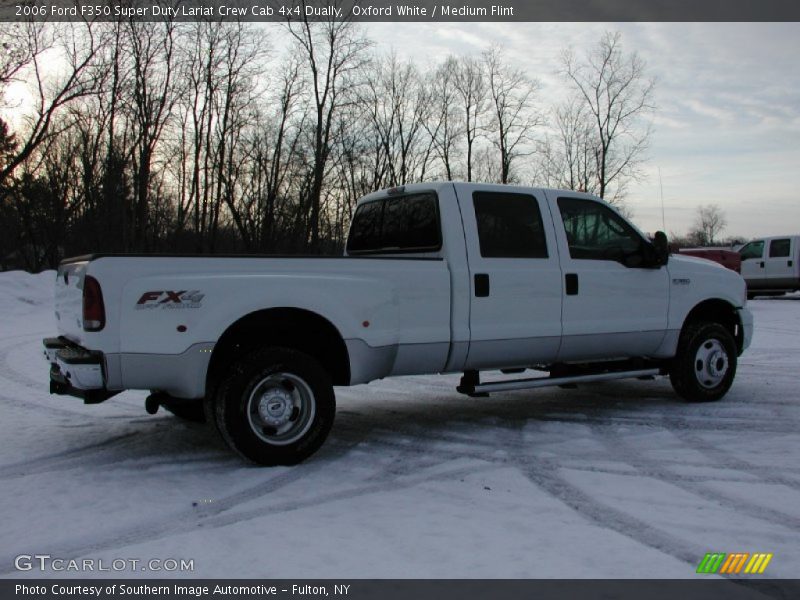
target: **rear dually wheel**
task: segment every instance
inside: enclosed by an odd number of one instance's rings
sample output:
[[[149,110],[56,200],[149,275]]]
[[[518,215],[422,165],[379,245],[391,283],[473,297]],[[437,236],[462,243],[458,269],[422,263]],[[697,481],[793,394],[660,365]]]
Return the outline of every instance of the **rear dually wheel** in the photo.
[[[315,359],[303,353],[287,348],[264,348],[240,359],[221,382],[214,399],[213,414],[218,430],[230,447],[246,458],[262,465],[289,465],[298,463],[316,452],[325,440],[332,426],[335,412],[335,398],[330,376]]]

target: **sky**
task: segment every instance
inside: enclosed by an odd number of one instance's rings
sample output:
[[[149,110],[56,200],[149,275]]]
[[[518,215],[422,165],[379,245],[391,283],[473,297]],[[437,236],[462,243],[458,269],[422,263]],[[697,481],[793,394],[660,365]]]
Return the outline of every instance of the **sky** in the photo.
[[[625,204],[639,228],[650,233],[660,229],[673,234],[686,234],[694,222],[698,204],[718,204],[729,222],[722,236],[743,239],[769,235],[800,234],[800,194],[796,188],[800,154],[800,23],[416,23],[369,23],[360,25],[379,51],[394,51],[402,58],[412,59],[421,66],[435,62],[450,54],[475,55],[492,45],[502,45],[507,61],[541,82],[540,102],[544,109],[562,99],[567,86],[557,73],[561,51],[570,45],[578,54],[597,42],[606,30],[620,31],[625,52],[637,51],[647,64],[647,73],[657,79],[653,133],[643,169],[643,179],[630,185]],[[267,25],[269,42],[279,53],[288,49],[288,37],[280,24]]]
[[[698,204],[718,204],[727,215],[728,225],[723,235],[744,238],[800,232],[800,195],[796,187],[800,155],[800,23],[376,23],[363,26],[378,46],[424,63],[448,54],[477,54],[492,44],[503,44],[507,59],[542,81],[542,102],[549,105],[563,93],[564,85],[556,73],[562,48],[572,45],[578,53],[597,41],[606,30],[621,31],[624,50],[637,52],[646,61],[649,74],[657,78],[655,101],[658,108],[653,118],[653,134],[642,181],[631,186],[626,201],[639,228],[651,232],[660,229],[682,235],[692,226]],[[663,186],[664,219],[662,223],[659,169]]]

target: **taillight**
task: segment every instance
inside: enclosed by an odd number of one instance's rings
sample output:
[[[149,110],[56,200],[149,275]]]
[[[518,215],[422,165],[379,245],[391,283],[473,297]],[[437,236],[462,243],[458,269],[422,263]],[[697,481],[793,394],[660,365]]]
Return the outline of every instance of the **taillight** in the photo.
[[[103,298],[101,288],[99,282],[94,278],[90,276],[85,276],[83,284],[83,327],[85,331],[99,331],[103,329],[105,324],[105,312]]]

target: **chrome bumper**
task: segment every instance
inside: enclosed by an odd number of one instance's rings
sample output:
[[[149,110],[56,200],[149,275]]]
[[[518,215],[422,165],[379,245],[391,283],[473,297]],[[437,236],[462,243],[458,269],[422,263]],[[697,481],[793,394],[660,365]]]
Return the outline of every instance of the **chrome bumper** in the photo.
[[[75,344],[64,338],[47,338],[43,340],[44,356],[50,365],[50,394],[68,395],[82,398],[85,403],[99,403],[109,398],[118,392],[108,392],[105,387],[104,362],[102,353],[87,350]]]

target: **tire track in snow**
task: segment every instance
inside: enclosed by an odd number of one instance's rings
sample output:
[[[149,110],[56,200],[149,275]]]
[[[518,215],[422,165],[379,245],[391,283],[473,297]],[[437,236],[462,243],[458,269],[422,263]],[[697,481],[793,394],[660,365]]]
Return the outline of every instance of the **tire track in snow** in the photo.
[[[427,475],[410,476],[406,474],[410,469],[403,469],[403,473],[391,472],[378,477],[376,482],[327,493],[303,500],[281,502],[261,508],[222,515],[204,522],[202,526],[213,528],[225,527],[238,524],[250,520],[264,517],[266,513],[271,516],[319,506],[332,502],[344,500],[351,500],[378,493],[398,491],[426,483],[458,478],[463,476],[495,469],[495,464],[488,463],[481,467],[471,465],[437,472]]]
[[[0,394],[0,401],[13,408],[42,414],[44,412],[48,413],[48,416],[57,415],[74,419],[78,418],[85,419],[86,415],[78,411],[66,409],[56,406],[50,406],[34,401],[23,400],[2,394]],[[0,387],[3,384],[2,379],[4,379],[0,373]]]
[[[782,485],[800,491],[800,481],[791,479],[782,475],[790,469],[783,468],[778,469],[768,466],[755,464],[743,459],[720,447],[705,440],[690,428],[680,427],[674,429],[670,429],[670,433],[690,447],[714,460],[718,467],[730,470],[743,472],[757,478],[764,483],[775,485]]]
[[[701,547],[686,541],[655,526],[599,501],[570,483],[556,473],[560,465],[548,459],[527,456],[525,450],[531,451],[532,444],[525,441],[523,428],[538,421],[537,418],[509,423],[508,432],[516,434],[503,440],[504,447],[511,450],[509,457],[502,459],[481,454],[481,458],[498,465],[515,467],[536,487],[578,513],[596,526],[614,531],[640,544],[665,553],[693,566],[704,551]],[[459,457],[469,457],[470,453],[445,448],[411,447],[384,439],[371,439],[370,443],[383,444],[423,455],[454,458]],[[453,441],[446,438],[439,441]]]
[[[691,482],[679,477],[671,470],[662,466],[659,461],[648,457],[643,453],[633,448],[624,438],[612,429],[596,427],[594,429],[612,460],[629,465],[637,470],[636,476],[648,477],[678,488],[712,503],[725,506],[741,514],[783,527],[788,527],[800,532],[800,519],[796,516],[739,498],[730,495],[711,488],[699,482]],[[756,473],[746,471],[757,479],[751,483],[765,480]]]
[[[613,531],[639,544],[669,555],[689,565],[695,565],[698,556],[703,556],[703,548],[667,532],[658,527],[598,500],[571,483],[558,474],[559,465],[551,460],[539,459],[527,460],[523,457],[518,457],[513,463],[532,484],[571,509],[596,526]],[[524,432],[521,428],[517,433],[519,438],[518,445],[524,444]]]
[[[48,364],[40,352],[40,360],[42,369],[43,377],[39,379],[33,377],[27,373],[20,372],[12,368],[9,359],[12,353],[21,347],[27,346],[40,341],[37,335],[25,337],[31,338],[22,341],[0,347],[0,376],[40,392],[43,384],[44,383],[49,383]]]
[[[653,525],[599,501],[570,483],[557,474],[558,465],[543,462],[539,464],[518,464],[518,468],[533,484],[575,511],[580,515],[597,526],[614,531],[644,546],[649,547],[669,555],[690,565],[693,569],[697,562],[698,557],[702,557],[705,551],[701,546],[688,542]]]
[[[98,470],[113,464],[115,471],[142,471],[167,466],[179,467],[194,463],[204,463],[208,470],[215,470],[220,467],[215,463],[215,458],[206,452],[198,457],[191,456],[196,445],[192,444],[185,449],[166,448],[163,453],[154,442],[152,438],[162,438],[183,424],[178,422],[174,423],[165,420],[159,423],[155,423],[147,430],[127,431],[104,438],[98,441],[15,463],[0,465],[0,480],[7,480],[75,469]],[[148,453],[141,453],[142,448],[150,449]],[[212,435],[209,430],[206,434],[210,441]],[[212,444],[207,444],[207,449],[211,449]]]
[[[304,463],[237,492],[231,494],[211,504],[171,514],[151,521],[130,526],[118,531],[98,534],[98,540],[86,539],[63,545],[56,550],[50,552],[54,555],[78,557],[88,554],[154,540],[173,535],[193,531],[199,523],[281,489],[300,479],[308,477],[315,472],[331,466],[331,461],[336,461],[348,453],[352,446],[332,444],[327,452],[319,451],[317,459]],[[13,557],[0,557],[0,565],[13,564]],[[7,575],[17,572],[12,570],[3,570],[0,566],[0,575]],[[254,466],[253,471],[264,471]]]
[[[94,454],[99,450],[103,450],[113,445],[136,436],[139,432],[128,432],[123,434],[113,436],[100,441],[73,448],[60,452],[6,465],[0,465],[0,478],[6,479],[31,475],[70,467],[72,462],[79,461],[76,466],[85,466],[84,457]]]
[[[32,339],[36,339],[39,334],[33,335],[26,334],[25,336],[13,336],[17,337],[25,337],[30,338],[10,345],[0,345],[0,385],[4,390],[8,387],[2,380],[25,390],[24,394],[40,394],[49,393],[49,377],[47,373],[47,365],[42,359],[42,369],[43,375],[39,386],[35,385],[30,376],[24,377],[11,368],[8,362],[9,355],[17,347],[31,343]],[[52,414],[57,414],[70,417],[83,416],[81,412],[67,409],[57,406],[44,404],[36,400],[22,400],[0,393],[0,401],[15,407],[36,411],[48,411]]]
[[[300,501],[283,501],[244,511],[230,512],[239,506],[266,496],[298,480],[312,476],[314,472],[332,467],[331,462],[342,458],[365,438],[362,434],[353,436],[351,431],[348,442],[328,444],[334,450],[320,453],[325,455],[310,463],[304,463],[254,486],[228,496],[211,504],[143,526],[131,527],[122,532],[107,534],[103,539],[93,542],[64,545],[57,553],[62,556],[81,556],[163,538],[193,531],[198,527],[219,528],[269,515],[309,508],[337,500],[352,499],[371,494],[402,489],[443,478],[459,477],[480,470],[473,465],[442,471],[431,474],[408,477],[407,473],[419,471],[420,464],[404,460],[402,468],[389,472],[384,471],[371,478],[372,482],[357,486],[316,495]],[[485,470],[495,468],[494,464],[483,461]],[[0,570],[0,574],[10,573]]]

